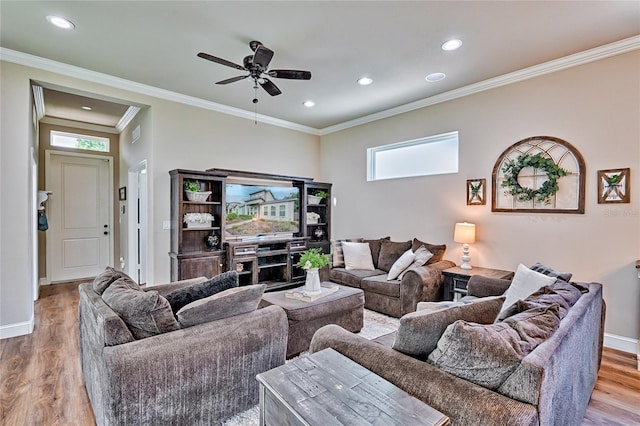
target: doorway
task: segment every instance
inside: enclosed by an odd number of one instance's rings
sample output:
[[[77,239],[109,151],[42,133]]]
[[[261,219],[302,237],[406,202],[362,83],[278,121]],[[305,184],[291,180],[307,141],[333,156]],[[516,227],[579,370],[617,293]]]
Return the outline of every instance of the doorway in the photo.
[[[52,192],[48,201],[48,215],[49,229],[46,245],[46,263],[47,277],[50,282],[59,282],[94,277],[100,274],[107,265],[113,265],[113,212],[112,205],[113,157],[59,151],[45,150],[46,189]]]
[[[138,164],[138,166],[129,170],[128,181],[128,185],[130,189],[130,196],[128,202],[128,263],[128,273],[131,277],[135,277],[140,285],[147,283],[148,278],[148,199],[147,164],[146,160]]]

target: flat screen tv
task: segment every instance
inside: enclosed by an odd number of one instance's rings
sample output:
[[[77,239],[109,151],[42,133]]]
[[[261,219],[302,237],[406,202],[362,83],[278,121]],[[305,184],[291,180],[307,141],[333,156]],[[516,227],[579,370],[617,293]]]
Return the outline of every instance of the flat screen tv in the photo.
[[[300,193],[299,188],[290,185],[275,183],[271,184],[235,183],[228,182],[226,186],[226,220],[224,232],[226,241],[241,240],[260,237],[290,237],[299,235],[300,229]]]

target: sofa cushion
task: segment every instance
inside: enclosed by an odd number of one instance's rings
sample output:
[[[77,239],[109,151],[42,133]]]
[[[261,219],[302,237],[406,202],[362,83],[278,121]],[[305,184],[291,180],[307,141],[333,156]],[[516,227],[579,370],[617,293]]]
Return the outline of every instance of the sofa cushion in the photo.
[[[398,298],[400,297],[400,280],[393,280],[389,281],[386,274],[382,274],[365,278],[361,282],[361,289],[365,291],[384,295],[393,297]]]
[[[114,282],[118,279],[121,278],[125,279],[131,288],[139,287],[138,284],[125,273],[117,270],[109,266],[107,266],[104,271],[94,279],[93,284],[93,289],[97,294],[102,295],[107,288]]]
[[[342,246],[344,257],[345,269],[350,270],[375,270],[372,260],[371,251],[368,243],[346,242],[342,242]]]
[[[370,247],[372,258],[373,263],[375,268],[378,268],[378,263],[382,240],[390,240],[389,236],[381,238],[371,240],[369,239],[364,239],[363,242],[368,243]]]
[[[435,349],[438,342],[447,327],[457,320],[466,320],[478,323],[489,324],[494,321],[505,299],[505,296],[477,299],[469,303],[450,307],[449,302],[445,302],[442,309],[428,310],[423,310],[407,314],[400,319],[400,323],[393,349],[421,360],[426,360],[429,354]]]
[[[523,300],[519,300],[508,308],[499,314],[497,321],[501,321],[516,314],[538,307],[546,307],[554,304],[558,305],[560,319],[565,317],[570,306],[569,302],[562,295],[557,293],[550,286],[545,286],[532,294]]]
[[[246,286],[230,288],[207,297],[194,301],[183,307],[176,314],[179,324],[183,327],[188,327],[229,317],[242,314],[256,310],[266,288],[266,284],[259,284]]]
[[[571,272],[561,272],[537,262],[529,268],[532,270],[541,273],[548,276],[559,278],[567,282],[571,280],[572,274]]]
[[[556,280],[556,278],[547,276],[538,272],[532,271],[523,264],[519,264],[512,281],[505,293],[506,299],[501,311],[505,311],[519,299],[524,299],[542,287],[552,285]]]
[[[332,267],[343,267],[345,266],[344,262],[344,258],[342,246],[342,242],[346,241],[353,242],[362,242],[364,241],[360,238],[356,239],[336,240],[331,240],[332,265]]]
[[[423,246],[420,246],[415,252],[415,257],[413,263],[403,271],[401,273],[398,277],[399,280],[402,280],[405,274],[409,271],[423,266],[429,262],[433,255],[430,251]]]
[[[180,329],[180,327],[174,316],[168,301],[156,291],[144,291],[132,288],[125,278],[120,278],[111,284],[102,295],[103,300],[114,312],[118,314],[127,325],[135,338],[140,339]]]
[[[493,390],[497,389],[517,367],[522,359],[532,351],[540,343],[549,337],[559,327],[558,308],[556,304],[549,307],[537,308],[521,313],[502,322],[487,325],[483,325],[460,320],[447,327],[433,352],[428,356],[428,361],[444,371],[474,383]]]
[[[381,275],[386,277],[386,272],[378,269],[372,271],[364,270],[347,270],[344,268],[332,268],[330,271],[330,281],[356,288],[360,288],[362,279],[374,276]]]
[[[398,278],[400,274],[404,272],[413,262],[416,256],[414,252],[410,249],[402,254],[391,267],[387,276],[387,280],[394,280]]]
[[[430,264],[438,262],[444,259],[444,255],[446,251],[446,244],[436,245],[432,244],[423,242],[415,238],[414,238],[412,242],[412,249],[415,253],[422,245],[433,254],[433,258],[432,256],[426,264]]]
[[[236,271],[229,271],[218,275],[206,281],[197,283],[190,284],[172,291],[165,296],[171,306],[173,312],[176,313],[183,307],[197,300],[202,299],[231,288],[238,287],[238,277]]]
[[[555,283],[550,286],[552,290],[563,297],[567,302],[569,306],[573,306],[582,295],[584,292],[588,292],[587,288],[577,283],[569,283],[564,281],[558,278]]]
[[[379,258],[378,263],[378,269],[388,272],[396,261],[402,254],[411,248],[411,241],[401,242],[397,242],[386,240],[382,240]]]

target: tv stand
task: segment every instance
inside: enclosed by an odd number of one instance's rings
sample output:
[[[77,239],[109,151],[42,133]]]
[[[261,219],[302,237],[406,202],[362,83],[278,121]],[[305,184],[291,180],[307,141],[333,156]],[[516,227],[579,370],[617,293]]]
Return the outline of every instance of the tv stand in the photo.
[[[230,270],[236,270],[238,274],[240,285],[267,284],[267,291],[302,283],[305,279],[305,273],[303,269],[297,266],[301,253],[308,248],[309,237],[272,238],[259,237],[246,239],[242,241],[232,241],[226,242],[227,264]]]

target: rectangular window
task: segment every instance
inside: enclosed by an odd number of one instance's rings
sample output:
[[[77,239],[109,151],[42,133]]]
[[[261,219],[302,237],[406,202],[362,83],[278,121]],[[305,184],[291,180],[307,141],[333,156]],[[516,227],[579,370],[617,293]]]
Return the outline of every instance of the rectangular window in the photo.
[[[281,217],[285,217],[286,215],[286,207],[285,205],[281,205],[280,207],[279,205],[279,216]]]
[[[429,175],[453,173],[458,173],[458,131],[372,148],[367,149],[367,180],[371,181]]]
[[[50,144],[53,146],[87,150],[105,152],[109,152],[110,148],[109,142],[111,141],[107,138],[56,131],[50,131]]]

